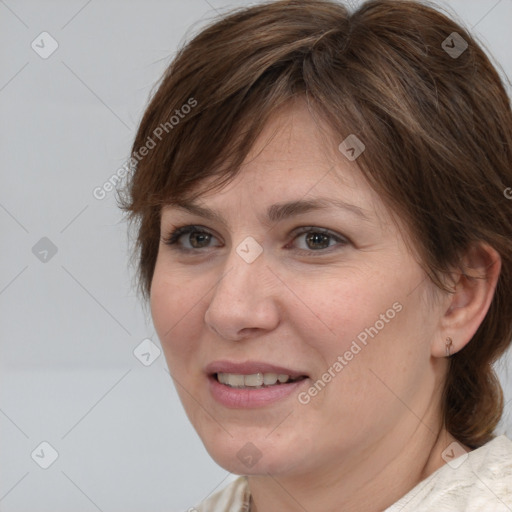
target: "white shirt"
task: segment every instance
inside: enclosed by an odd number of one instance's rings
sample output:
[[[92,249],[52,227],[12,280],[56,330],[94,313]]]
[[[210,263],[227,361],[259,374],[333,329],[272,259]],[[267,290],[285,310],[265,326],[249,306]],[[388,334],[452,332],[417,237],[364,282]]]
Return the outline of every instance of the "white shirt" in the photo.
[[[437,470],[418,484],[404,496],[382,512],[512,512],[512,441],[502,434],[481,447],[454,459]],[[246,476],[241,476],[194,508],[199,512],[250,512],[250,493]]]

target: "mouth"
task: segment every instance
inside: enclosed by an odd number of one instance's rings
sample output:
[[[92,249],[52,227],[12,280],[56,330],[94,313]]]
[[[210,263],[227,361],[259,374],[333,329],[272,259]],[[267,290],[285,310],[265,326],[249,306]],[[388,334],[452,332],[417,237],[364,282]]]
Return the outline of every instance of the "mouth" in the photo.
[[[225,407],[239,409],[269,406],[280,401],[289,399],[308,383],[304,382],[310,377],[305,372],[261,362],[251,361],[239,363],[228,361],[217,361],[207,365],[205,369],[209,382],[209,389],[212,397]]]
[[[260,372],[252,374],[240,374],[219,372],[212,375],[219,383],[232,388],[241,389],[258,389],[276,386],[281,386],[285,384],[295,382],[306,379],[307,375],[294,376],[296,377],[286,374],[270,373],[264,373]]]

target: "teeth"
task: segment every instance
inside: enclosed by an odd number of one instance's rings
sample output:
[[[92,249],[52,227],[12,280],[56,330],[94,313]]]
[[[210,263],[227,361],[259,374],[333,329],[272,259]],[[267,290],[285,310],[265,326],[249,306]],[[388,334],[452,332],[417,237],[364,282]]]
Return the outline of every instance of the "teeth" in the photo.
[[[236,375],[234,374],[229,376],[229,378],[228,379],[228,374],[223,374],[226,375],[226,382],[222,383],[228,384],[234,387],[244,387],[245,383],[244,382],[244,375]],[[220,380],[220,375],[222,374],[219,374],[219,382]]]
[[[264,377],[262,373],[256,373],[258,374],[247,375],[243,377],[245,386],[255,387],[258,386],[262,386],[264,382]]]
[[[263,374],[263,380],[265,385],[275,385],[278,380],[278,375],[274,373],[265,373],[267,374]]]
[[[264,386],[262,385],[268,386],[275,385],[279,380],[279,383],[285,383],[292,379],[289,375],[272,373],[260,373],[248,375],[223,373],[218,373],[217,378],[220,383],[228,385],[228,386],[237,388],[250,387],[259,388]]]

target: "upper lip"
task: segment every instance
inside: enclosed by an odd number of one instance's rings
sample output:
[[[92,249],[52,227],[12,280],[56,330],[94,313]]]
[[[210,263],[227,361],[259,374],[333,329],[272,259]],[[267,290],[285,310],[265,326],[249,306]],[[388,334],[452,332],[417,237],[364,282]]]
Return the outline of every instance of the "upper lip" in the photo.
[[[225,361],[216,361],[209,364],[205,367],[205,371],[208,375],[219,373],[225,373],[249,375],[259,373],[273,373],[285,375],[289,375],[291,378],[295,378],[308,375],[304,372],[295,370],[263,362],[253,361],[249,361],[237,363],[223,360]]]

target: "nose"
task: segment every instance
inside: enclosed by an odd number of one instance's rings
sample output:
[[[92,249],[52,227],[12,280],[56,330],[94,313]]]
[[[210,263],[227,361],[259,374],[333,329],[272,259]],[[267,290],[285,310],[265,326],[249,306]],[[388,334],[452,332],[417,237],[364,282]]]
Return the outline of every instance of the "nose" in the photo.
[[[226,262],[223,273],[219,278],[214,288],[209,305],[205,313],[204,319],[207,326],[221,338],[234,341],[275,329],[279,322],[279,311],[277,294],[279,290],[278,280],[268,266],[262,253],[256,260],[251,263],[246,262],[233,248],[233,252]]]

